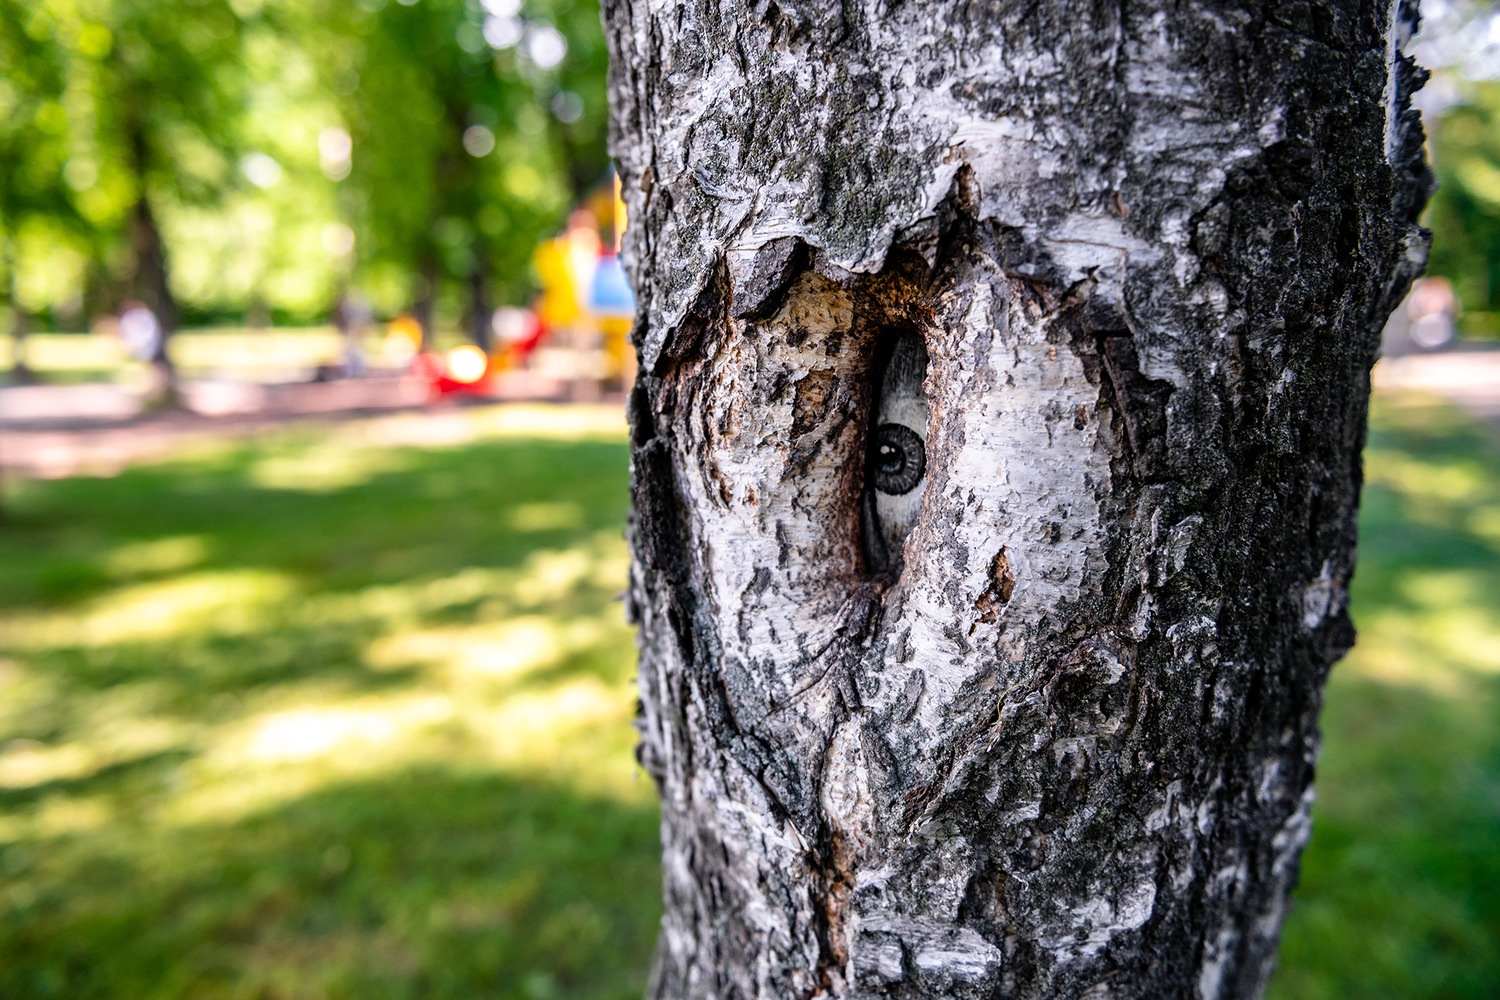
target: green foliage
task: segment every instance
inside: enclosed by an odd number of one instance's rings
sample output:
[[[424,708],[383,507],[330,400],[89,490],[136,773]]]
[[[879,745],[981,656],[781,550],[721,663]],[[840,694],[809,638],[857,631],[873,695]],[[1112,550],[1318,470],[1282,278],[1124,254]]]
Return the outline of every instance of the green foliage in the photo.
[[[604,81],[606,58],[596,5],[588,0],[533,0],[525,4],[468,0],[0,0],[0,237],[0,269],[18,286],[13,297],[29,312],[67,313],[76,326],[131,294],[142,251],[131,230],[139,201],[147,198],[166,247],[171,290],[197,321],[263,308],[280,320],[325,317],[341,290],[353,285],[389,312],[408,307],[426,276],[453,295],[475,274],[494,286],[496,301],[521,302],[534,290],[529,258],[538,240],[559,226],[578,193],[606,171]],[[485,40],[486,23],[502,21],[507,30]],[[353,148],[340,160],[339,136]]]
[[[15,103],[30,111],[0,127],[0,158],[15,162],[0,178],[0,213],[14,237],[8,277],[18,286],[12,296],[25,310],[54,309],[71,300],[68,312],[81,313],[106,283],[114,285],[116,298],[128,291],[140,268],[139,233],[132,246],[131,221],[144,200],[159,214],[173,205],[215,202],[229,186],[242,80],[237,68],[241,22],[225,0],[0,0],[0,48]]]
[[[87,228],[77,210],[63,176],[68,159],[68,119],[65,100],[66,70],[64,49],[37,11],[7,0],[0,2],[0,79],[0,268],[4,274],[3,294],[9,307],[35,312],[75,294],[81,277],[79,262]]]
[[[331,0],[304,22],[305,37],[316,40],[317,60],[329,90],[336,93],[354,145],[345,201],[360,236],[360,261],[378,288],[380,275],[410,276],[428,270],[437,278],[464,279],[480,268],[506,300],[519,301],[533,289],[528,262],[538,239],[559,225],[568,206],[608,166],[604,154],[606,57],[595,3],[566,0],[537,0],[525,6],[491,4],[492,10],[514,9],[502,17],[471,0],[423,0],[353,5]],[[571,124],[560,121],[552,104],[568,100],[580,101],[581,116]],[[539,41],[566,46],[562,56],[538,48]],[[503,22],[510,34],[501,38],[494,26]],[[387,293],[393,309],[398,290]]]
[[[67,158],[68,118],[64,103],[65,70],[63,49],[51,32],[52,26],[16,0],[0,1],[0,65],[6,69],[0,77],[0,220],[11,233],[17,221],[29,215],[71,216],[73,207],[62,179]]]
[[[335,99],[324,90],[307,47],[265,15],[243,23],[238,70],[243,82],[242,102],[235,114],[233,184],[211,203],[174,205],[162,219],[168,247],[181,251],[173,257],[173,285],[199,320],[257,310],[284,321],[324,316],[335,299],[349,261],[328,248],[330,227],[338,227],[340,215],[335,187],[319,169],[318,138],[322,129],[339,120]]]
[[[94,126],[79,133],[80,165],[119,177],[115,184],[73,183],[83,192],[117,189],[124,197],[117,202],[83,197],[92,217],[101,221],[115,219],[140,196],[178,199],[189,203],[213,201],[233,180],[234,135],[245,84],[238,67],[242,24],[228,0],[56,0],[48,6],[57,14],[57,31],[74,40],[68,55],[87,103],[80,122]]]
[[[1500,81],[1464,84],[1465,102],[1447,110],[1438,120],[1428,122],[1432,163],[1440,183],[1424,219],[1434,233],[1429,273],[1450,278],[1465,310],[1459,328],[1470,337],[1500,337]]]

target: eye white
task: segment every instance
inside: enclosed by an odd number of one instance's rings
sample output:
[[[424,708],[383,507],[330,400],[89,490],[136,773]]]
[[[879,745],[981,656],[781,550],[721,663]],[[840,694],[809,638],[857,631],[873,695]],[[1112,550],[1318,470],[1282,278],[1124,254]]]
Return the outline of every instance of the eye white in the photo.
[[[915,522],[927,480],[925,448],[927,435],[928,407],[923,387],[928,359],[925,345],[920,335],[912,331],[900,335],[893,347],[891,356],[881,376],[876,416],[871,432],[877,434],[887,425],[894,425],[910,432],[907,438],[914,446],[909,449],[901,448],[898,441],[876,441],[872,465],[902,462],[902,468],[897,471],[897,482],[904,486],[897,492],[888,492],[880,487],[883,479],[888,482],[887,473],[878,468],[866,470],[874,497],[875,525],[888,561],[899,562],[906,538]],[[902,482],[902,472],[909,476],[914,462],[920,471],[916,483]]]

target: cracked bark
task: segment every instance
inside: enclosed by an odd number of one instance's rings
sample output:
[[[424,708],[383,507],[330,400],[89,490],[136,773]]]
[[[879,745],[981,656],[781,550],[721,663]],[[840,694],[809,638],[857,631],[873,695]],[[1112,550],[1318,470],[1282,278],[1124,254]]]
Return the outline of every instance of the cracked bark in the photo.
[[[640,374],[631,398],[634,560],[628,605],[640,631],[641,760],[661,788],[665,911],[650,994],[655,998],[926,997],[1251,998],[1264,987],[1309,824],[1318,712],[1325,673],[1354,639],[1347,613],[1370,367],[1383,321],[1425,261],[1427,235],[1415,225],[1430,184],[1410,96],[1424,76],[1399,50],[1417,12],[1398,2],[859,3],[606,0],[615,150],[631,215],[625,257],[638,294]],[[893,534],[878,497],[878,461],[877,414],[902,410],[880,396],[893,346],[914,333],[925,343],[925,465],[913,524]]]

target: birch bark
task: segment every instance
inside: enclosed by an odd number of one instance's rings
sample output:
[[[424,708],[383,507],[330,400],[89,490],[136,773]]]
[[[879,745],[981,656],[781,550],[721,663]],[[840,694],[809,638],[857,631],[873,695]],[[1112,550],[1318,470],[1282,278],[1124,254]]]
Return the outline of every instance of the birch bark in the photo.
[[[1417,17],[1410,2],[1142,0],[1085,3],[762,0],[605,0],[616,152],[631,220],[624,253],[638,295],[640,375],[631,398],[634,505],[629,609],[640,627],[641,759],[661,788],[665,909],[650,996],[662,998],[923,997],[1252,998],[1264,988],[1309,823],[1321,688],[1329,667],[1354,640],[1344,601],[1352,569],[1369,376],[1383,320],[1425,262],[1427,236],[1415,223],[1430,186],[1411,94],[1425,76],[1400,50]]]

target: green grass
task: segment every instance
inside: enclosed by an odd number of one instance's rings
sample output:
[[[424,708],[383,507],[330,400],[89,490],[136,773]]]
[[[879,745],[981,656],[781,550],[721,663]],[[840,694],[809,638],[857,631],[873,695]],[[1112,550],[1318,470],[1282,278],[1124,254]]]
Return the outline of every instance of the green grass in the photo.
[[[625,443],[619,416],[599,409],[493,408],[422,418],[404,416],[217,447],[107,478],[9,484],[0,560],[0,998],[622,998],[640,995],[659,912],[654,792],[631,760],[634,647],[615,595],[624,587]],[[1315,831],[1286,933],[1274,999],[1492,997],[1500,992],[1500,450],[1490,432],[1438,406],[1406,397],[1376,406],[1354,607],[1362,641],[1330,681]]]
[[[232,377],[249,381],[280,381],[305,377],[320,366],[337,363],[342,354],[342,340],[332,327],[252,329],[238,328],[207,328],[180,331],[169,340],[169,352],[182,377]],[[117,335],[102,333],[36,333],[27,338],[25,352],[32,381],[41,384],[70,384],[127,379],[140,371],[142,365],[129,359],[124,344]],[[13,371],[15,350],[13,338],[0,334],[0,381],[8,378]],[[372,365],[387,364],[381,343],[372,330],[362,344]]]
[[[305,998],[635,997],[642,992],[659,909],[655,793],[632,762],[634,644],[615,596],[626,583],[624,423],[614,411],[513,408],[450,414],[429,425],[407,416],[204,452],[116,477],[13,485],[0,541],[0,900],[0,997]],[[434,431],[447,446],[404,445]]]
[[[1355,649],[1333,672],[1327,691],[1314,827],[1270,996],[1274,1000],[1385,1000],[1389,998],[1493,998],[1500,995],[1500,447],[1493,432],[1443,406],[1414,397],[1376,398],[1366,464],[1359,565],[1352,587],[1351,612],[1361,633]]]

